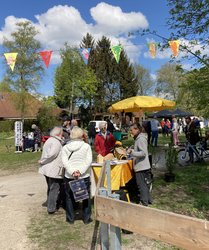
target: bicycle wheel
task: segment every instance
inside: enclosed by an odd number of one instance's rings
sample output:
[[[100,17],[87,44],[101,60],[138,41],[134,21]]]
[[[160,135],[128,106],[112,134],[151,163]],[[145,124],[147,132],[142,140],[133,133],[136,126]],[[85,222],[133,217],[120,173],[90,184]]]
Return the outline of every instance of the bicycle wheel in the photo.
[[[180,149],[182,150],[179,150],[178,154],[177,158],[178,156],[178,163],[179,165],[184,167],[185,166],[186,166],[190,159],[188,151],[185,151],[185,149]]]
[[[207,161],[209,160],[209,151],[207,148],[206,150],[202,147],[198,147],[197,150],[199,154],[201,159]]]

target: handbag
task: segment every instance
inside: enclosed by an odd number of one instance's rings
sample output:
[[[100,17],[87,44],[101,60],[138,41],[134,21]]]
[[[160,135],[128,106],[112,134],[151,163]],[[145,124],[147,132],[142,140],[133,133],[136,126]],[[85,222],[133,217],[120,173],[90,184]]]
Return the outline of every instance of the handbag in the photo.
[[[70,187],[73,193],[74,200],[77,202],[84,200],[89,198],[89,194],[84,180],[82,177],[81,179],[77,179],[69,182]]]

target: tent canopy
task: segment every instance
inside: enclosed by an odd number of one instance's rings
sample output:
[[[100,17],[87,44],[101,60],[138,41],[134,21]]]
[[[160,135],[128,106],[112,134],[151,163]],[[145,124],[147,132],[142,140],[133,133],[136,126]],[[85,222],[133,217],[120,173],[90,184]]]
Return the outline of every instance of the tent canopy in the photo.
[[[191,116],[194,115],[190,112],[181,110],[181,109],[178,108],[174,110],[167,110],[169,109],[162,110],[158,112],[153,113],[149,115],[148,116],[148,117],[152,117],[157,116],[155,117],[161,118],[166,117],[171,118],[172,116],[179,117]]]

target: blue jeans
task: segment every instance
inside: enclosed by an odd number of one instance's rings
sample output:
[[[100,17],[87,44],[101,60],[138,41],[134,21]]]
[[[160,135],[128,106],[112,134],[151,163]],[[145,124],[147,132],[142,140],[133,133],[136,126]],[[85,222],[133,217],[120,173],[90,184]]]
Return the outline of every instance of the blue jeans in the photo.
[[[75,179],[69,179],[65,177],[64,182],[65,181],[66,202],[66,221],[70,222],[74,222],[75,218],[75,211],[76,204],[73,195],[73,193],[68,182],[73,180]],[[86,177],[88,178],[84,178],[85,183],[88,191],[89,197],[89,198],[82,201],[82,213],[83,221],[86,222],[90,219],[91,215],[91,208],[90,189],[90,177]]]
[[[158,131],[152,131],[152,136],[151,143],[153,146],[157,146],[158,136]]]

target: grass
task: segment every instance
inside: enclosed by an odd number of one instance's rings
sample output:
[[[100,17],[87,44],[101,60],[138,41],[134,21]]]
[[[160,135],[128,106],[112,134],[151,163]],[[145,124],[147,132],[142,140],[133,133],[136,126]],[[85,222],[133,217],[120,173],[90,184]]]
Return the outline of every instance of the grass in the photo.
[[[38,243],[38,249],[55,249],[59,250],[66,249],[90,249],[91,241],[89,242],[90,237],[91,239],[91,233],[93,230],[94,224],[84,225],[82,221],[76,221],[75,225],[70,225],[65,222],[65,215],[63,209],[55,215],[50,216],[46,216],[45,210],[40,213],[35,214],[31,220],[31,224],[29,225],[28,230],[29,238],[33,241]]]
[[[0,147],[1,163],[0,170],[4,170],[8,171],[12,173],[14,171],[24,171],[33,168],[38,165],[38,160],[40,157],[41,153],[39,152],[34,153],[30,152],[19,153],[15,153],[15,147],[14,138],[8,139],[5,138],[0,140]]]
[[[153,195],[154,199],[154,203],[153,207],[173,212],[203,219],[209,220],[209,195],[208,197],[209,185],[208,181],[209,179],[209,164],[204,164],[200,165],[195,165],[184,168],[178,168],[176,171],[176,178],[175,182],[171,183],[166,183],[163,179],[163,175],[155,178],[154,183]]]

